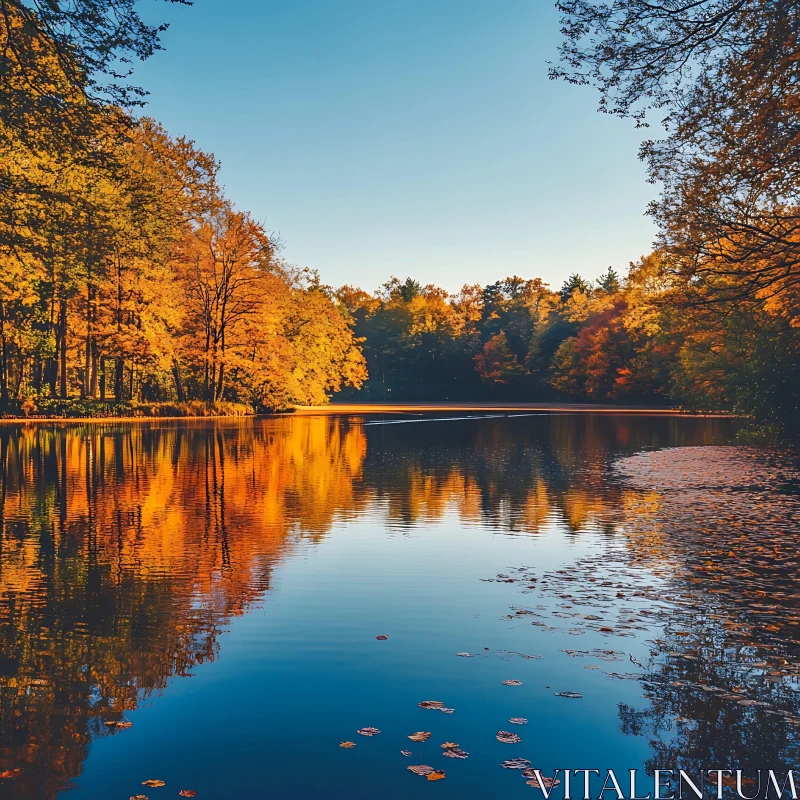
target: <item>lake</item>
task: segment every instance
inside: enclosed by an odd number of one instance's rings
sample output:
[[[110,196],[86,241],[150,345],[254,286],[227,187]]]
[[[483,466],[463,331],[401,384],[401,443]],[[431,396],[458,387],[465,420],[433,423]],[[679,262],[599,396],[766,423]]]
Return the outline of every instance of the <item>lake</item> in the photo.
[[[519,769],[504,768],[503,762],[523,758],[550,776],[556,768],[627,769],[797,766],[800,761],[800,613],[798,465],[787,456],[730,446],[737,424],[733,420],[639,415],[514,413],[466,418],[346,416],[171,422],[3,426],[0,430],[0,776],[0,796],[14,799],[177,797],[179,790],[197,791],[197,798],[361,798],[541,796]],[[407,767],[428,766],[447,777],[433,781]]]

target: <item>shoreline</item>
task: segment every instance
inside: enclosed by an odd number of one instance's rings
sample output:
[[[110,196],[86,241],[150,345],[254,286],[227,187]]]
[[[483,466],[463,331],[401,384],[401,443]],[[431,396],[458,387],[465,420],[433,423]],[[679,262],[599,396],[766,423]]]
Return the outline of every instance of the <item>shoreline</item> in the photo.
[[[365,414],[395,414],[447,412],[497,412],[501,413],[526,412],[549,414],[567,413],[574,414],[626,414],[714,418],[741,418],[741,416],[730,412],[719,411],[705,412],[666,407],[646,406],[629,406],[607,404],[569,403],[536,403],[514,402],[503,403],[481,402],[447,402],[395,403],[334,403],[323,406],[295,406],[293,413],[299,416]]]
[[[424,403],[334,403],[322,406],[296,406],[291,409],[283,411],[246,414],[233,414],[142,416],[60,416],[0,417],[0,424],[14,425],[25,424],[81,424],[148,423],[172,421],[201,421],[295,416],[303,417],[318,416],[354,416],[370,414],[388,414],[393,415],[435,413],[500,413],[525,412],[547,414],[622,414],[700,418],[742,418],[741,415],[723,411],[701,412],[674,408],[612,405],[596,405],[584,403],[526,403],[520,402],[498,403],[485,402],[465,403],[447,401]]]

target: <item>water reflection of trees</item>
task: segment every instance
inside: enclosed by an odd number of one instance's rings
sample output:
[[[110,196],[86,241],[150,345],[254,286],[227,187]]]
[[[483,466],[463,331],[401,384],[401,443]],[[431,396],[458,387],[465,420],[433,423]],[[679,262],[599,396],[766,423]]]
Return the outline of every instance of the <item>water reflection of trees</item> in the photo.
[[[629,487],[645,491],[655,483],[662,490],[643,513],[627,516],[631,564],[666,565],[675,599],[664,617],[664,637],[655,643],[644,686],[649,703],[643,710],[620,706],[621,726],[626,733],[649,736],[651,747],[650,767],[694,769],[710,766],[784,769],[795,768],[800,758],[800,594],[797,590],[798,561],[797,524],[800,514],[797,465],[785,455],[775,456],[741,449],[713,448],[642,454],[622,462],[619,469]],[[747,786],[746,793],[755,796],[757,787]]]
[[[611,454],[667,444],[706,443],[722,433],[709,421],[579,416],[529,419],[363,426],[359,420],[309,418],[209,423],[0,427],[0,768],[22,767],[23,775],[3,787],[20,798],[51,798],[78,774],[92,738],[123,733],[106,725],[164,688],[172,677],[185,675],[218,653],[220,633],[231,618],[243,613],[269,589],[272,568],[302,539],[314,541],[338,522],[368,513],[401,527],[457,513],[462,522],[535,533],[556,514],[576,532],[592,521],[603,526],[626,496],[622,490],[606,483],[605,472]]]
[[[622,501],[623,491],[607,482],[607,469],[612,455],[668,445],[706,444],[723,439],[730,426],[726,421],[604,415],[558,415],[538,417],[513,417],[493,425],[490,421],[450,421],[439,424],[420,423],[379,425],[367,428],[369,445],[364,467],[365,482],[386,505],[390,521],[399,526],[440,519],[447,508],[455,508],[462,522],[488,524],[504,531],[537,532],[556,514],[575,532],[593,523],[610,527],[609,514]]]
[[[9,786],[19,797],[53,797],[69,778],[78,774],[90,739],[112,732],[104,725],[165,686],[171,677],[189,674],[195,666],[216,656],[220,630],[232,616],[240,614],[269,587],[270,571],[298,535],[321,535],[338,515],[353,514],[362,502],[355,494],[365,446],[363,431],[323,420],[277,420],[268,425],[92,426],[2,428],[0,440],[0,764],[23,768],[23,774]]]

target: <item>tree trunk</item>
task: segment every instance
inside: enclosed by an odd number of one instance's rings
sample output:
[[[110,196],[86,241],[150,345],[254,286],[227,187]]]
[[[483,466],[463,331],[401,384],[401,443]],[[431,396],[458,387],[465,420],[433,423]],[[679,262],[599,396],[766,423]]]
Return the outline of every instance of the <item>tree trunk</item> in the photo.
[[[93,335],[90,341],[90,355],[89,394],[92,399],[97,399],[98,395],[98,363],[97,342]]]
[[[44,368],[43,360],[38,357],[33,361],[32,372],[32,383],[34,392],[37,397],[39,397],[41,393]]]
[[[15,386],[13,394],[16,398],[20,398],[20,391],[25,377],[26,363],[25,359],[20,352],[19,355],[19,369],[16,378]]]
[[[58,318],[55,331],[56,337],[55,357],[53,361],[51,377],[51,396],[55,398],[60,375],[60,397],[65,400],[67,396],[66,338],[67,326],[67,317],[66,300],[62,298],[59,304]]]
[[[8,392],[7,345],[5,331],[5,306],[0,302],[0,398],[4,404],[8,401]]]
[[[114,388],[115,400],[118,404],[124,400],[124,372],[125,368],[124,359],[120,357],[115,357],[115,375]]]
[[[224,361],[221,361],[219,369],[219,376],[214,399],[216,401],[222,399],[222,395],[224,387]]]
[[[104,355],[99,360],[99,388],[100,400],[104,402],[106,399],[106,360]]]
[[[64,333],[61,338],[61,400],[67,400],[67,393],[69,388],[67,384],[67,344],[66,325],[65,328]]]
[[[180,371],[180,366],[178,360],[173,358],[173,362],[172,369],[177,398],[179,402],[185,402],[185,394]]]

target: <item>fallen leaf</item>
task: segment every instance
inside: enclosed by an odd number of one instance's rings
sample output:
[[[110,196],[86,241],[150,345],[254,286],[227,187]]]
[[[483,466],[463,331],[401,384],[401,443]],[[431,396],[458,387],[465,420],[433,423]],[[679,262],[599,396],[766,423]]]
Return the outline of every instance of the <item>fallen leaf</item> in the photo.
[[[523,758],[516,758],[504,761],[501,765],[503,768],[515,770],[523,770],[530,767],[531,761]]]
[[[426,775],[428,781],[436,781],[441,780],[446,778],[446,773],[443,771],[434,771]]]
[[[194,790],[184,789],[179,791],[179,796],[184,797],[195,797],[198,793]]]
[[[379,734],[380,730],[374,727],[363,727],[365,728],[358,729],[357,733],[366,736],[374,736]]]
[[[569,692],[558,692],[554,693],[555,696],[567,698],[572,699],[577,699],[582,698],[582,694],[575,692],[567,691]]]
[[[22,768],[16,768],[7,770],[0,772],[0,779],[12,779],[18,777],[22,772]]]
[[[425,765],[417,765],[415,766],[409,766],[408,770],[418,775],[425,776],[435,771],[432,767]]]
[[[522,685],[522,681],[514,679],[510,679],[512,680],[506,680],[502,681],[502,684],[508,686],[520,686]]]
[[[136,795],[131,797],[130,800],[148,800],[147,796],[143,795],[139,794],[141,795]]]
[[[541,785],[534,770],[530,769],[523,772],[524,777],[533,778],[530,780],[526,781],[526,784],[535,788],[544,789],[551,789],[555,786],[560,785],[561,781],[557,779],[541,776]]]
[[[441,745],[442,749],[447,749],[458,748],[459,744],[451,742],[446,742]]]
[[[517,743],[521,741],[521,738],[516,734],[511,732],[505,731],[498,731],[496,735],[497,740],[503,743]]]
[[[466,752],[458,748],[451,748],[443,751],[443,756],[451,758],[462,759],[468,758],[469,754]]]
[[[400,751],[402,755],[408,757],[412,755],[412,752],[407,750],[402,750]]]
[[[517,717],[519,718],[511,718],[510,717],[509,722],[515,724],[525,724],[529,721],[528,720],[527,718]]]
[[[377,637],[376,635],[376,640],[385,641],[383,640],[388,640],[388,635],[378,635]]]
[[[729,787],[737,787],[737,778],[731,775],[732,776],[724,775],[721,781],[724,786]],[[752,785],[756,782],[752,779],[743,777],[741,781],[743,785]]]
[[[427,700],[419,703],[419,707],[426,709],[441,709],[444,704],[440,701],[431,701]]]
[[[454,710],[456,709],[443,707],[438,709],[441,712],[447,714],[452,714],[456,711]]]
[[[339,747],[345,749],[350,749],[355,747],[357,745],[353,742],[349,741],[344,741],[340,743]]]
[[[467,652],[460,652],[455,654],[459,657],[472,657],[472,654]]]
[[[433,735],[429,732],[420,731],[408,736],[409,739],[415,742],[422,742],[426,741]]]
[[[165,786],[165,782],[162,780],[154,779],[150,779],[142,782],[141,784],[149,787],[156,788]]]

